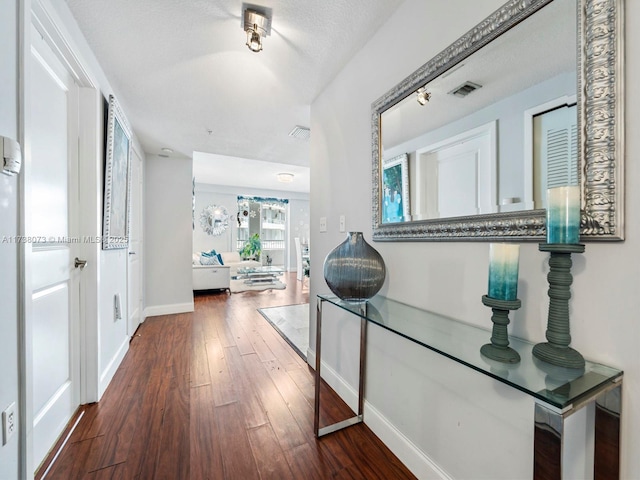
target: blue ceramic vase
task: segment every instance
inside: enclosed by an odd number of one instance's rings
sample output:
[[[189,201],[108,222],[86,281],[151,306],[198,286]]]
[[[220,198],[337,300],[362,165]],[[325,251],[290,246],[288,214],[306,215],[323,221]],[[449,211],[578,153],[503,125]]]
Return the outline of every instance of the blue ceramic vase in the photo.
[[[381,288],[385,280],[386,268],[383,260],[380,254],[364,240],[362,232],[349,232],[346,239],[329,253],[324,262],[323,272],[327,284],[333,293],[343,300],[350,302],[362,302],[374,296]]]

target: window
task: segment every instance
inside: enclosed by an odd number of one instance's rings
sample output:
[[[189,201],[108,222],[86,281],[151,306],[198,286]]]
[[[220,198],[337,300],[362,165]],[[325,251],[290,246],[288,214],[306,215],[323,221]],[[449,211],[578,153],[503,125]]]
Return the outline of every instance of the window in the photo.
[[[252,235],[258,233],[260,237],[263,263],[268,263],[269,259],[273,260],[276,265],[284,263],[287,233],[287,218],[288,200],[283,199],[238,196],[238,226],[237,249],[241,250]]]

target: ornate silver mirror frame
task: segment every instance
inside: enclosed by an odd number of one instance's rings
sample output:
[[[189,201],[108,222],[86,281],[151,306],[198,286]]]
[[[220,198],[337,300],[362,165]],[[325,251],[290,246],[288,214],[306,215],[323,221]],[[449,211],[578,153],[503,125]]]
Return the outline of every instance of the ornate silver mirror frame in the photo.
[[[623,20],[623,0],[576,0],[578,28],[578,86],[577,90],[582,198],[581,240],[624,240],[624,155]],[[381,222],[381,150],[380,119],[382,113],[413,92],[467,57],[553,0],[509,0],[507,3],[372,104],[372,175],[373,241],[484,240],[539,240],[545,236],[545,210],[490,214],[413,222],[385,224]]]
[[[226,207],[212,204],[204,208],[200,217],[200,223],[203,231],[212,236],[218,236],[223,234],[227,229],[229,225],[229,215]]]

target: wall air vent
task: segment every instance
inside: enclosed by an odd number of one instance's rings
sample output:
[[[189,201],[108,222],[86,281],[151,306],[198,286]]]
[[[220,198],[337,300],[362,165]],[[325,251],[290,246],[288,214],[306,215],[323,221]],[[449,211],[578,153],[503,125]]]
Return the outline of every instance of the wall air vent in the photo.
[[[460,97],[465,97],[474,91],[482,87],[483,86],[478,84],[468,81],[457,87],[448,93]]]
[[[295,126],[288,135],[301,140],[309,140],[310,136],[310,129],[306,127],[300,126]]]

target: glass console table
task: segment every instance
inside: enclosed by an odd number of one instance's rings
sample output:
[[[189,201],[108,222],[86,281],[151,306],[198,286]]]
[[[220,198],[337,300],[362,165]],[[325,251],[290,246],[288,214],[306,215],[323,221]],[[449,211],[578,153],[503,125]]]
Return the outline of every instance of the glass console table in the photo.
[[[520,353],[521,361],[515,365],[506,365],[481,356],[480,347],[490,341],[491,331],[378,296],[360,304],[348,303],[332,295],[318,295],[316,326],[316,348],[314,433],[318,437],[363,421],[367,326],[370,322],[489,377],[508,385],[534,398],[535,402],[534,449],[534,479],[561,479],[564,419],[586,405],[595,402],[595,432],[594,479],[619,479],[619,435],[621,416],[621,391],[623,371],[588,361],[583,371],[550,365],[535,358],[531,354],[533,344],[510,336],[510,346]],[[322,428],[319,424],[320,404],[322,311],[324,303],[328,303],[361,318],[359,390],[357,416]]]

